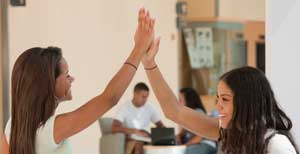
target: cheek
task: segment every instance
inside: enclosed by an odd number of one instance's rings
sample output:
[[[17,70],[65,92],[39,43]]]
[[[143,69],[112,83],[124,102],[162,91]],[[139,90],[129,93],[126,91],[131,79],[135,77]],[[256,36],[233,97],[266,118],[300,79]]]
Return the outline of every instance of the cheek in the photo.
[[[55,87],[55,92],[57,97],[61,97],[67,94],[70,88],[70,84],[67,82],[63,82],[63,80],[57,80]]]
[[[57,82],[55,86],[55,95],[58,97],[62,97],[64,92],[63,91],[62,84],[59,82]]]
[[[233,112],[233,106],[229,105],[226,107],[225,106],[225,110],[226,114],[225,112],[226,116],[226,121],[229,122],[232,120]]]
[[[234,109],[232,101],[229,105],[228,110],[228,114],[229,112],[230,117],[232,117],[233,111]]]
[[[229,121],[230,119],[231,121],[232,115],[233,113],[231,108],[226,108],[225,111]]]

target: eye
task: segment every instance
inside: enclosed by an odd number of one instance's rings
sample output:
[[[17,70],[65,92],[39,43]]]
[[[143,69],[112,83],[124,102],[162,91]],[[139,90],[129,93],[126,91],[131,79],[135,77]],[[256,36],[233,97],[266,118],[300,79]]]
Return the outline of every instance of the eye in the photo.
[[[223,101],[230,101],[226,98],[222,98]]]

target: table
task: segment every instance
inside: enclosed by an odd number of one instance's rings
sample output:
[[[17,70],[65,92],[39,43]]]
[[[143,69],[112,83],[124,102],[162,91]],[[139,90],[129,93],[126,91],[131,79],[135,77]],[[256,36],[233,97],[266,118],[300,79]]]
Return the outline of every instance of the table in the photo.
[[[150,145],[146,145],[143,147],[144,153],[145,154],[185,154],[186,148],[186,146],[185,145],[181,145],[167,146],[156,146]]]

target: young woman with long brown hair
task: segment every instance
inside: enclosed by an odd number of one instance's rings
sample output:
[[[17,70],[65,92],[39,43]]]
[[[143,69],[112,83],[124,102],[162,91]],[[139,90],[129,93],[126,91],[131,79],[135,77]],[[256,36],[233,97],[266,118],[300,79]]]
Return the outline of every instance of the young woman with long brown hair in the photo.
[[[217,108],[220,114],[219,119],[212,118],[186,107],[178,105],[178,100],[169,87],[163,77],[155,61],[155,57],[159,47],[159,41],[155,41],[147,53],[143,60],[143,64],[145,68],[151,68],[146,70],[147,75],[154,92],[161,106],[166,117],[199,135],[220,141],[220,151],[227,154],[299,154],[299,150],[294,141],[290,131],[292,127],[292,122],[279,106],[269,82],[265,76],[260,70],[250,67],[244,67],[232,70],[226,73],[220,78],[217,89]]]
[[[71,112],[58,115],[54,115],[56,109],[60,102],[72,99],[71,89],[71,85],[74,79],[69,73],[68,65],[62,54],[61,49],[56,47],[40,48],[31,48],[21,54],[15,63],[12,74],[12,110],[11,119],[8,123],[2,141],[3,154],[68,154],[72,153],[68,145],[68,138],[86,128],[94,122],[106,112],[118,103],[118,101],[128,86],[133,77],[144,54],[146,52],[154,38],[154,20],[149,16],[149,12],[142,8],[139,12],[138,27],[135,34],[135,46],[124,64],[121,68],[108,84],[104,91],[76,110]]]

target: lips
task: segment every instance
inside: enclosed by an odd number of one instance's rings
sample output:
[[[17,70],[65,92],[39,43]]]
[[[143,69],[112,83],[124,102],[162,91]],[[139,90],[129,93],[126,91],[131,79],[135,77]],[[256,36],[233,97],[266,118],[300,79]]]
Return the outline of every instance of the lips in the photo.
[[[219,118],[224,118],[226,116],[223,114],[219,114]]]

